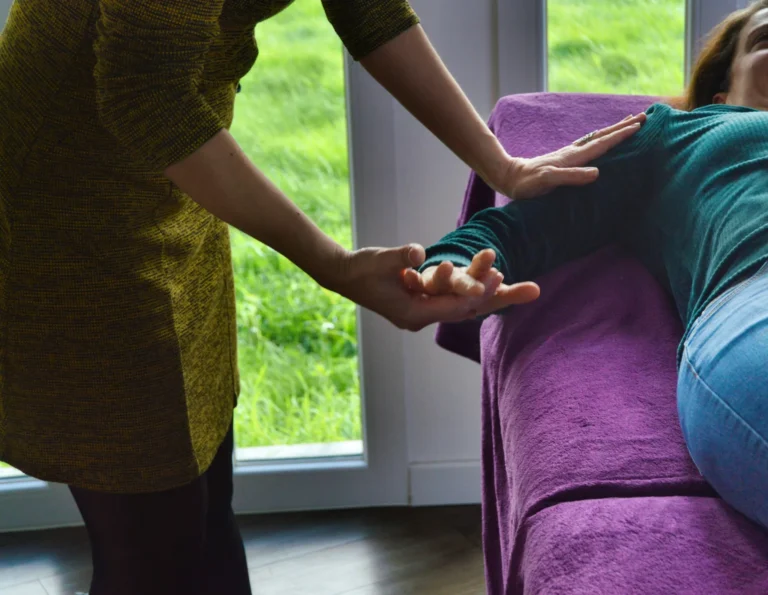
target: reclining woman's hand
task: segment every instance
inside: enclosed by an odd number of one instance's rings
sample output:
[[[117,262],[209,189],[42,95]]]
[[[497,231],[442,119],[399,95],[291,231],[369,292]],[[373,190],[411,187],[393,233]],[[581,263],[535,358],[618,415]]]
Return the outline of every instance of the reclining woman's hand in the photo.
[[[437,274],[428,269],[423,277],[414,268],[424,263],[425,249],[419,245],[409,245],[398,248],[366,248],[347,253],[340,262],[340,267],[323,285],[387,319],[400,328],[415,331],[436,322],[458,322],[514,304],[524,303],[537,298],[539,293],[538,287],[531,283],[508,286],[502,284],[501,274],[492,268],[495,256],[492,250],[485,251],[475,258],[475,262],[464,272],[459,268],[441,265]]]
[[[427,295],[436,296],[454,295],[466,299],[469,309],[467,318],[488,314],[515,305],[527,303],[539,298],[540,290],[536,283],[528,282],[507,285],[503,283],[503,275],[493,267],[496,256],[494,250],[488,249],[476,254],[468,267],[457,267],[449,262],[444,262],[437,266],[429,267],[420,274],[415,269],[406,270],[403,276],[405,285],[413,292],[422,292]]]
[[[561,149],[545,155],[533,158],[509,158],[501,167],[494,180],[487,181],[495,190],[515,200],[530,198],[543,195],[560,186],[580,186],[594,182],[599,174],[597,168],[585,166],[637,132],[646,119],[646,113],[633,116],[629,116],[617,124],[594,132]]]

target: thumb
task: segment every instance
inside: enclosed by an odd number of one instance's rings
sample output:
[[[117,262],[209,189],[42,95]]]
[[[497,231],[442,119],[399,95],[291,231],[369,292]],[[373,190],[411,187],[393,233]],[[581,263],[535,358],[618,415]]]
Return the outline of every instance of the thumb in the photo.
[[[399,268],[412,268],[417,267],[424,263],[426,256],[425,249],[420,244],[408,244],[395,250],[396,257],[397,259],[395,265]]]

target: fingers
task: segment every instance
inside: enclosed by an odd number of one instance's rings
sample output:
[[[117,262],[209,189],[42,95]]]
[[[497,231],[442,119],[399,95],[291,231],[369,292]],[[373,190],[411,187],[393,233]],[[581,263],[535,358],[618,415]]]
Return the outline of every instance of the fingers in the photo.
[[[419,244],[409,244],[395,250],[398,256],[398,262],[396,265],[398,268],[403,267],[403,268],[416,267],[420,266],[424,261],[426,257],[424,248]]]
[[[611,149],[630,137],[640,129],[641,125],[638,123],[633,123],[594,140],[580,148],[579,152],[579,165],[589,162],[601,156],[606,153]]]
[[[593,167],[563,167],[561,168],[554,168],[547,173],[547,185],[552,188],[563,186],[583,186],[594,182],[599,176],[599,171]]]
[[[643,113],[636,116],[631,116],[618,123],[595,132],[590,141],[580,145],[572,145],[564,149],[563,166],[582,166],[601,156],[637,132],[646,119],[647,115]]]
[[[473,297],[482,296],[485,292],[485,286],[479,281],[465,274],[464,274],[454,280],[453,293],[460,296],[469,297]]]
[[[534,283],[527,282],[511,285],[502,285],[498,288],[493,296],[475,308],[475,315],[484,315],[499,311],[511,306],[526,304],[537,299],[540,295],[540,287]]]
[[[617,131],[633,125],[634,124],[640,124],[644,123],[647,117],[645,113],[628,116],[619,122],[615,124],[601,129],[596,132],[593,138],[594,140],[605,137],[605,136]]]
[[[574,146],[566,147],[558,167],[551,167],[544,170],[547,176],[546,181],[546,187],[551,188],[562,186],[583,186],[593,182],[600,176],[596,167],[583,167],[609,151],[636,133],[641,128],[641,122],[645,121],[645,113],[638,116],[632,116],[617,124],[597,132],[591,141],[581,146]]]
[[[528,303],[537,299],[540,295],[540,287],[535,283],[529,282],[517,283],[519,284],[507,285],[501,284],[494,294],[494,299],[502,300],[505,305],[518,305]]]
[[[461,296],[478,296],[483,295],[485,288],[482,282],[467,274],[467,269],[455,267],[451,262],[443,262],[429,275],[425,275],[424,284],[425,292],[431,295],[436,295],[455,294]]]
[[[491,249],[486,249],[476,254],[467,270],[467,274],[476,279],[479,279],[485,276],[490,270],[495,262],[496,256],[495,252]]]
[[[501,274],[493,270],[485,280],[493,290],[492,297],[467,297],[454,294],[434,296],[429,296],[422,293],[416,296],[412,308],[407,317],[408,321],[407,328],[417,330],[438,322],[457,322],[473,318],[478,315],[485,315],[515,305],[527,303],[538,298],[540,293],[538,285],[528,282],[507,286],[501,284]]]
[[[453,277],[454,267],[451,262],[443,262],[434,270],[431,279],[427,279],[427,288],[430,292],[438,295],[443,294],[453,293]]]
[[[431,293],[452,293],[458,288],[462,290],[460,294],[473,295],[480,295],[488,288],[482,279],[492,271],[496,256],[492,249],[487,249],[476,254],[467,270],[454,268],[449,262],[442,263],[439,267],[431,267],[422,274],[410,267],[401,270],[401,278],[405,288],[412,292],[427,291]],[[412,260],[414,253],[402,247],[404,257]],[[481,285],[474,283],[472,279],[480,281]],[[421,256],[417,251],[417,259]]]
[[[480,280],[484,286],[484,291],[481,298],[486,300],[492,298],[503,284],[503,274],[494,268],[490,269]]]
[[[402,272],[402,280],[405,287],[408,291],[415,292],[420,292],[424,291],[423,277],[419,272],[414,269],[404,269]]]
[[[438,295],[453,294],[461,296],[474,297],[482,296],[488,292],[488,280],[493,281],[499,273],[492,265],[495,261],[495,252],[491,250],[484,250],[476,255],[469,267],[455,267],[451,262],[444,262],[436,267],[430,267],[420,275],[415,271],[406,271],[402,273],[402,278],[406,288],[412,291],[421,292],[431,295]]]
[[[592,161],[603,155],[636,133],[641,127],[640,123],[635,122],[598,137],[593,138],[593,140],[582,146],[573,148],[566,157],[564,165],[569,166],[578,166],[583,165]]]

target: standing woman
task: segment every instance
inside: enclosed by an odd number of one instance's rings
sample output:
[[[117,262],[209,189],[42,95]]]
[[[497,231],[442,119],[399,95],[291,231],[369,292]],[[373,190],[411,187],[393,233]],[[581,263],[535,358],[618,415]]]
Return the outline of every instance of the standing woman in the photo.
[[[492,271],[473,298],[431,298],[405,290],[400,272],[424,261],[421,246],[347,252],[321,232],[249,161],[229,132],[237,86],[257,58],[253,27],[290,4],[290,0],[16,0],[0,42],[0,459],[39,479],[69,484],[92,541],[94,571],[91,595],[215,594],[240,595],[250,592],[245,554],[232,510],[232,415],[238,392],[233,280],[227,223],[287,256],[317,282],[382,315],[402,328],[417,329],[436,321],[465,319],[500,280]],[[538,168],[507,155],[441,64],[406,0],[323,0],[327,15],[351,54],[430,130],[495,188],[503,192],[527,175],[553,185],[590,183],[596,170],[578,167],[635,132],[630,122],[563,158],[562,167]],[[535,299],[537,287],[525,283],[507,292],[509,304]]]

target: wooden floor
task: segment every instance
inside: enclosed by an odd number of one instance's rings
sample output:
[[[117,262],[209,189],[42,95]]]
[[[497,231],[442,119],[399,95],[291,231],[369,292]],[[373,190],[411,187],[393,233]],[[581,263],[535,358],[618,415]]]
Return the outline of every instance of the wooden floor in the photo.
[[[485,594],[480,536],[480,507],[453,508],[352,511],[241,518],[241,527],[246,545],[254,595],[476,595]],[[5,595],[72,595],[78,591],[87,592],[90,579],[90,555],[87,539],[82,529],[64,529],[54,531],[0,535],[0,594]]]

